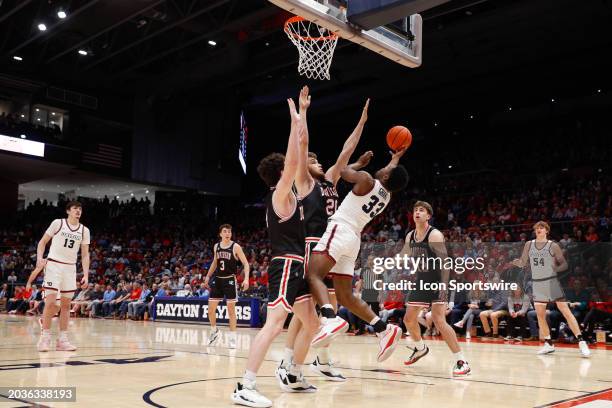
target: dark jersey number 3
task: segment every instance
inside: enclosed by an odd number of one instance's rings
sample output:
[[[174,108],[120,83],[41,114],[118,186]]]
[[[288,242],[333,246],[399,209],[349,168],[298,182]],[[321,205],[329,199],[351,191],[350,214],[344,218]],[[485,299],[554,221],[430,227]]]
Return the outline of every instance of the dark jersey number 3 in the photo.
[[[380,202],[379,196],[373,195],[371,196],[370,197],[370,201],[362,206],[362,209],[364,212],[369,214],[371,218],[373,218],[384,208],[385,204],[384,202]]]

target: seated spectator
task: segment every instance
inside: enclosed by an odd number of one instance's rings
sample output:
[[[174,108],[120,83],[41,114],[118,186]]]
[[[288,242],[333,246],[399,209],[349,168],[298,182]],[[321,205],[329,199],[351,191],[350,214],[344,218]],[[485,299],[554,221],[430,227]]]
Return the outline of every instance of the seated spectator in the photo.
[[[12,314],[13,310],[14,310],[24,301],[25,293],[25,288],[22,286],[16,286],[15,289],[13,297],[8,299],[7,304],[7,312]]]
[[[81,306],[81,315],[86,316],[93,317],[92,310],[94,305],[101,302],[103,298],[104,294],[103,287],[99,284],[95,284],[94,289],[89,295],[87,303]]]
[[[485,300],[485,293],[476,286],[474,289],[469,292],[469,300],[468,309],[463,316],[462,320],[454,324],[455,327],[462,329],[465,327],[466,331],[466,339],[471,339],[471,331],[473,323],[474,318],[479,317],[481,311],[481,307]],[[478,284],[480,281],[474,281],[474,284]]]
[[[93,292],[94,288],[94,283],[89,283],[87,288],[83,290],[78,291],[75,296],[71,302],[71,308],[70,313],[75,313],[75,316],[84,304],[86,306],[89,301],[89,292]]]
[[[138,299],[134,302],[128,303],[127,313],[127,317],[133,320],[137,319],[136,318],[136,308],[139,306],[143,306],[147,297],[151,291],[146,283],[143,283],[141,293]]]
[[[111,285],[107,285],[105,292],[103,293],[103,297],[92,305],[91,315],[90,316],[95,318],[98,317],[104,317],[104,303],[108,304],[110,302],[115,298],[116,293]],[[102,310],[102,315],[100,315],[100,310]]]
[[[136,302],[134,305],[134,312],[133,316],[134,320],[149,320],[145,318],[145,314],[151,304],[153,299],[158,291],[158,286],[154,283],[151,288],[151,289],[147,291],[143,289],[143,295],[141,295],[141,300],[144,296],[143,302]]]
[[[6,310],[6,306],[9,294],[8,291],[8,284],[4,283],[0,289],[0,312]]]
[[[385,302],[380,303],[380,310],[379,315],[381,320],[386,324],[389,318],[395,317],[401,322],[405,313],[404,300],[404,296],[401,291],[389,291],[384,301]]]
[[[33,292],[36,291],[36,295],[32,297],[34,297],[34,299],[29,302],[29,308],[26,312],[26,314],[31,315],[37,315],[39,312],[40,305],[44,300],[44,289],[36,290],[36,285],[32,285],[32,288]]]
[[[487,310],[481,311],[479,315],[483,328],[485,337],[499,337],[499,323],[500,319],[508,315],[508,307],[506,291],[500,290],[490,291],[488,296],[488,300],[485,304],[485,306],[491,308]],[[489,323],[489,319],[491,320],[492,328],[492,332]],[[496,281],[497,279],[492,280]]]
[[[155,295],[154,294],[154,298],[159,298],[163,297],[170,296],[168,283],[164,282],[162,283],[161,283]],[[148,315],[150,316],[154,316],[153,306],[155,302],[151,301],[148,307]]]
[[[508,297],[508,306],[509,314],[507,327],[508,333],[504,340],[509,341],[513,339],[517,341],[521,341],[527,337],[527,313],[531,308],[531,304],[529,296],[525,294],[521,288],[512,291],[512,295]],[[516,326],[518,326],[520,335],[516,336]]]
[[[125,319],[128,309],[129,304],[135,302],[139,300],[142,293],[142,288],[140,283],[136,282],[132,287],[132,289],[128,296],[126,296],[126,299],[121,302],[119,306],[119,314],[118,319]]]
[[[132,286],[128,283],[123,285],[119,282],[115,297],[112,301],[103,304],[103,310],[106,306],[106,310],[104,312],[106,318],[116,318],[121,304],[125,301],[128,300],[131,294]]]
[[[208,289],[203,285],[199,285],[195,295],[199,298],[203,298],[205,299],[209,298],[210,293]]]
[[[177,291],[175,296],[180,297],[184,297],[186,298],[193,297],[193,293],[190,284],[185,284],[183,289],[181,289]]]

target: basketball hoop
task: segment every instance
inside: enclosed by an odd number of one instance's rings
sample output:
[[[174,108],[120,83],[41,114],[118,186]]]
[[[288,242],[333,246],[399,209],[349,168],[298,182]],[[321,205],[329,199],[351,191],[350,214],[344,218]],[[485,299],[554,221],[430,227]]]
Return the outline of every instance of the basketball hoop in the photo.
[[[284,30],[289,38],[297,48],[299,53],[299,59],[298,72],[310,78],[321,80],[325,79],[330,80],[329,71],[339,36],[326,28],[318,25],[299,16],[295,16],[285,21]]]

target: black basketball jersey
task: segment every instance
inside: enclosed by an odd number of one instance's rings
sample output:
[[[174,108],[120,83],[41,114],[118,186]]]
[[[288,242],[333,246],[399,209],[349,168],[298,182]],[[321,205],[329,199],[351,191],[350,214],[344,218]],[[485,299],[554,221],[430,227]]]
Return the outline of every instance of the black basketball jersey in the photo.
[[[409,232],[409,240],[410,256],[414,258],[424,258],[419,269],[416,271],[417,275],[425,273],[439,273],[441,269],[439,267],[441,262],[433,262],[438,256],[429,243],[429,237],[432,232],[436,230],[436,229],[430,225],[424,237],[421,241],[416,241],[415,237],[416,233],[416,229]],[[443,245],[443,242],[438,244]]]
[[[227,277],[235,275],[237,272],[237,260],[234,255],[234,248],[235,242],[232,241],[228,248],[221,248],[221,241],[217,245],[216,253],[217,259],[217,267],[215,272],[215,276],[220,277]]]
[[[293,255],[304,256],[305,252],[304,210],[302,204],[293,191],[296,204],[294,211],[288,218],[280,218],[273,208],[272,197],[274,190],[272,188],[270,192],[266,197],[266,223],[268,230],[268,234],[270,241],[272,257],[284,255],[288,254]]]
[[[333,184],[327,180],[323,181],[315,180],[315,185],[310,193],[304,197],[302,201],[304,209],[304,220],[306,235],[308,237],[321,237],[324,233],[327,227],[328,222],[328,218],[334,214],[337,208],[339,199],[338,194]]]

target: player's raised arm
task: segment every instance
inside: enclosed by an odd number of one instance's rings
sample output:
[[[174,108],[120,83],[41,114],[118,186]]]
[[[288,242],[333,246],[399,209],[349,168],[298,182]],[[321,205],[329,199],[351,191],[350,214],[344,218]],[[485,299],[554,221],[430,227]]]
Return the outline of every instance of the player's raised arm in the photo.
[[[303,197],[309,193],[313,187],[314,181],[308,169],[309,136],[307,124],[307,111],[310,105],[311,97],[309,94],[309,88],[305,85],[300,92],[299,101],[299,112],[302,129],[302,133],[299,138],[298,149],[298,165],[296,174],[295,183],[299,196]]]
[[[347,165],[341,172],[342,179],[350,183],[353,183],[354,185],[352,190],[354,194],[359,195],[364,195],[371,191],[374,186],[374,179],[368,172],[364,171],[357,171]]]
[[[368,165],[371,160],[373,156],[373,152],[371,151],[367,151],[361,155],[357,161],[348,166],[354,170],[360,170]]]
[[[337,159],[336,163],[330,167],[326,173],[326,178],[332,182],[335,186],[341,176],[341,172],[347,165],[358,144],[368,117],[368,111],[370,99],[367,99],[360,118],[357,125],[351,134],[346,140],[343,146],[343,148]]]
[[[568,264],[559,245],[554,241],[551,245],[551,249],[554,260],[555,258],[555,263],[553,266],[553,270],[556,272],[560,272],[564,271],[568,269]]]
[[[242,290],[244,291],[248,290],[249,286],[250,270],[250,266],[247,258],[246,257],[242,248],[239,244],[235,244],[234,248],[235,250],[235,254],[243,265],[244,279],[242,285]]]
[[[272,196],[272,204],[276,211],[281,215],[285,215],[290,213],[290,209],[294,207],[294,199],[290,194],[294,183],[298,165],[298,142],[299,134],[302,130],[302,125],[293,100],[290,98],[286,101],[288,102],[291,118],[291,129],[282,173]]]

